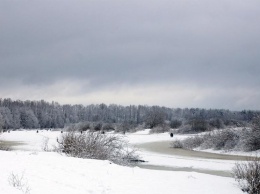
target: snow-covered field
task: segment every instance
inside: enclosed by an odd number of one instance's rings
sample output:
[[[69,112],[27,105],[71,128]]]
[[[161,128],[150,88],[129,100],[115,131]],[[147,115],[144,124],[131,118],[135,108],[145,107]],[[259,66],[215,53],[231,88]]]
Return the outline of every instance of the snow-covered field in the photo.
[[[194,172],[174,171],[152,170],[144,169],[137,167],[127,167],[119,166],[108,161],[93,160],[68,157],[54,152],[45,152],[41,149],[46,146],[47,142],[50,149],[56,144],[56,140],[62,134],[58,131],[39,131],[39,134],[34,131],[13,131],[10,133],[5,133],[0,136],[0,140],[24,142],[26,144],[17,146],[14,151],[0,151],[0,193],[7,194],[26,193],[26,187],[30,190],[28,193],[35,194],[55,194],[59,193],[66,194],[108,193],[112,194],[116,193],[121,194],[127,193],[132,194],[147,193],[152,194],[163,193],[186,194],[190,193],[209,194],[213,193],[220,194],[242,194],[243,192],[238,188],[236,183],[233,178],[224,177]],[[141,157],[149,163],[146,164],[173,167],[189,167],[213,170],[223,170],[230,171],[235,161],[210,160],[159,154],[154,152],[149,152],[145,150],[139,150]],[[148,135],[148,130],[131,134],[127,134],[126,137],[131,144],[138,144],[156,141],[167,141],[171,140],[168,134],[160,134]],[[23,191],[13,187],[9,182],[12,174],[18,177],[22,176]],[[184,136],[178,138],[185,138]]]

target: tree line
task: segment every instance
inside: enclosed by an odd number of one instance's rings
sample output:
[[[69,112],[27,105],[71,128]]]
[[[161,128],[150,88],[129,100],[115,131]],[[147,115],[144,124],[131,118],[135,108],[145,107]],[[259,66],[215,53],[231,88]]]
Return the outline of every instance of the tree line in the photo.
[[[62,105],[56,102],[47,102],[43,100],[37,101],[33,101],[27,100],[25,101],[8,99],[0,99],[0,128],[5,129],[17,129],[24,128],[28,129],[39,128],[62,128],[67,125],[75,123],[84,122],[118,124],[126,124],[135,126],[144,124],[147,127],[152,128],[166,122],[173,127],[184,122],[193,121],[199,121],[201,120],[215,123],[215,125],[222,124],[228,125],[246,122],[250,122],[260,111],[242,110],[244,111],[234,111],[219,109],[179,108],[172,108],[156,106],[136,105],[123,106],[114,104],[107,105],[103,103],[99,104],[92,104],[84,106],[79,104],[73,105],[68,104]]]

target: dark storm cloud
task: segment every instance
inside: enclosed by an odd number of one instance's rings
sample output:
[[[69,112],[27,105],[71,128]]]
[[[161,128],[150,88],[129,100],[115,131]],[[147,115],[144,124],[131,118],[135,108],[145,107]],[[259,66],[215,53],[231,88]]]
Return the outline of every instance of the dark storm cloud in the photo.
[[[84,1],[31,1],[27,0],[17,1],[0,1],[0,72],[1,88],[8,87],[8,83],[15,81],[28,85],[47,86],[63,80],[81,80],[83,93],[86,89],[90,91],[126,84],[130,87],[158,84],[162,85],[181,84],[192,85],[209,88],[226,88],[229,93],[231,88],[238,87],[259,90],[260,80],[258,76],[260,72],[260,24],[260,2],[255,0],[250,1],[234,0],[217,1],[199,0],[185,1],[179,0],[145,1],[94,0]],[[213,103],[218,105],[217,100]]]

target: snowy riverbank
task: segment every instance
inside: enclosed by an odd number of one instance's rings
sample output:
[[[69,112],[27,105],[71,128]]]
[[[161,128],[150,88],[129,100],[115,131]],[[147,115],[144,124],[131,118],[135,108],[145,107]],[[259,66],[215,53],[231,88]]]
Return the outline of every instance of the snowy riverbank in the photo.
[[[180,194],[197,193],[201,194],[206,193],[227,194],[242,194],[233,178],[219,176],[215,176],[203,173],[176,171],[143,169],[138,167],[133,168],[120,166],[113,164],[108,161],[92,160],[67,157],[56,153],[42,151],[43,146],[46,145],[47,139],[49,148],[56,144],[56,139],[62,134],[58,131],[45,131],[37,133],[34,131],[18,131],[0,135],[2,140],[15,141],[20,141],[27,144],[16,146],[16,150],[10,152],[0,151],[0,169],[1,173],[0,182],[0,189],[1,193],[9,194],[23,193],[9,185],[8,179],[12,173],[20,176],[23,174],[31,194],[43,194],[47,193],[52,194],[61,193],[65,194],[70,193],[74,193],[79,194],[84,193],[127,193],[131,194],[138,193],[165,193],[163,194],[171,193]],[[142,158],[148,161],[147,165],[158,165],[183,168],[188,167],[212,170],[223,170],[230,171],[235,161],[213,160],[200,159],[185,157],[173,156],[151,152],[140,149],[139,152]],[[139,144],[153,142],[167,141],[171,140],[168,134],[158,134],[148,135],[147,130],[131,134],[127,134],[126,137],[131,144]]]

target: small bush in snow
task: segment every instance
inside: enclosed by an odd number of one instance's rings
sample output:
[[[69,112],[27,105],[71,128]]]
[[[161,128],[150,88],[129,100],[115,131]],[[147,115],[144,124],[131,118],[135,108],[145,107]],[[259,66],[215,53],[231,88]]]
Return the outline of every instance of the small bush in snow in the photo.
[[[175,140],[174,143],[173,141],[171,145],[174,149],[175,148],[191,149],[199,147],[202,143],[203,142],[203,138],[199,136],[195,136],[197,137],[192,137],[185,139],[181,141],[179,140]]]
[[[47,152],[50,151],[48,144],[49,144],[49,139],[51,138],[47,137],[43,137],[42,148],[42,150]]]
[[[86,131],[91,129],[91,123],[87,122],[82,122],[84,123],[79,123],[77,127],[76,126],[76,130],[81,131]]]
[[[200,148],[204,149],[208,149],[221,150],[219,149],[228,150],[235,149],[238,144],[239,140],[239,137],[238,132],[230,130],[222,130],[224,131],[220,131],[209,133],[204,135],[191,137],[183,140],[178,144],[182,144],[182,148],[188,149],[192,149],[200,147]]]
[[[181,126],[177,131],[176,129],[176,133],[182,134],[189,133],[191,129],[190,125],[184,124],[186,125]]]
[[[224,128],[224,123],[222,119],[216,118],[212,118],[211,120],[210,118],[209,124],[211,127],[219,129]]]
[[[239,135],[235,131],[228,129],[226,130],[224,130],[211,133],[203,136],[203,140],[202,148],[207,149],[211,148],[212,149],[219,150],[221,149],[226,150],[230,150],[235,148],[239,140]]]
[[[252,151],[259,150],[260,148],[260,118],[256,117],[253,122],[252,124],[252,128],[245,128],[241,130],[235,130],[227,129],[219,130],[214,132],[208,133],[199,137],[194,137],[186,139],[182,141],[181,142],[183,148],[188,149],[192,149],[198,147],[203,148],[201,149],[227,150],[231,150]],[[189,125],[185,125],[179,129],[178,130],[179,133],[190,133],[193,131],[190,127]]]
[[[189,121],[190,125],[191,125],[191,129],[193,133],[197,133],[207,131],[209,129],[209,125],[207,121],[203,119],[197,118],[198,119],[193,119]]]
[[[242,190],[243,191],[248,193],[249,194],[260,194],[260,159],[256,157],[251,161],[241,163],[237,163],[233,169],[233,175],[236,181],[238,182],[239,186]]]
[[[124,165],[131,165],[131,161],[139,160],[138,157],[134,149],[130,149],[128,144],[122,137],[114,135],[102,134],[98,132],[94,132],[90,131],[82,134],[77,133],[72,131],[64,134],[61,136],[61,140],[58,141],[59,145],[57,149],[62,152],[73,157],[86,158],[94,159],[109,160],[117,164]]]
[[[115,132],[126,134],[124,133],[129,132],[135,131],[134,130],[137,125],[135,123],[131,122],[125,122],[127,121],[123,122],[122,123],[117,125]]]
[[[170,128],[167,124],[161,124],[163,125],[159,125],[155,127],[151,128],[150,133],[162,133],[167,132],[171,129]]]
[[[8,179],[9,185],[10,185],[16,188],[17,189],[22,191],[23,193],[28,194],[30,193],[30,187],[28,185],[27,181],[24,177],[24,173],[20,174],[22,175],[11,173]]]
[[[199,136],[194,136],[196,137],[191,137],[184,140],[183,139],[182,145],[183,143],[183,148],[187,149],[191,149],[195,148],[200,147],[203,142],[203,138]]]
[[[246,130],[244,130],[241,132],[240,145],[241,150],[246,151],[250,151],[259,150],[260,148],[260,130],[256,130],[248,129]]]
[[[183,134],[189,134],[194,133],[192,130],[191,125],[190,124],[186,124],[182,126],[177,130],[176,129],[176,133]]]
[[[114,128],[113,124],[107,123],[103,125],[102,130],[105,131],[110,131],[115,130],[115,126]]]
[[[94,130],[97,131],[101,131],[103,124],[102,122],[97,122],[99,123],[94,123],[93,126]]]
[[[183,146],[182,141],[178,140],[176,140],[172,142],[171,145],[172,148],[183,148]]]

